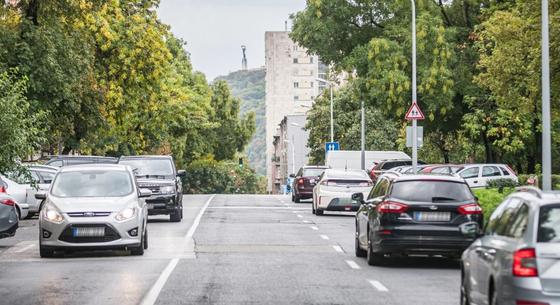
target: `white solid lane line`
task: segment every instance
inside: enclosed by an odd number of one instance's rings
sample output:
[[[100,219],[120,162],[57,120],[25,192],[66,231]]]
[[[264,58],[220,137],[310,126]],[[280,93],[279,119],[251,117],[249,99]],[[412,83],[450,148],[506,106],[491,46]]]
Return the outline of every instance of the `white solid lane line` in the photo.
[[[334,245],[332,246],[335,251],[339,253],[344,253],[344,250],[342,249],[343,248],[337,245]]]
[[[381,282],[374,280],[369,280],[368,282],[376,289],[381,292],[388,292],[389,290],[388,288],[384,286]]]
[[[345,262],[348,264],[350,268],[355,269],[361,269],[359,265],[355,262],[352,260],[346,260]]]
[[[167,280],[177,265],[179,260],[178,258],[173,258],[169,263],[150,290],[142,300],[141,305],[154,305],[161,291]]]
[[[321,238],[325,240],[329,240],[329,237],[326,235],[320,235]]]
[[[298,214],[297,217],[302,218],[303,218],[303,216]]]
[[[303,223],[311,223],[311,221],[307,220],[303,220]]]
[[[308,210],[308,208],[301,208],[286,206],[277,206],[273,207],[269,206],[216,206],[212,207],[208,207],[208,209],[258,209],[277,210]]]
[[[179,258],[176,257],[171,260],[163,271],[160,275],[155,283],[141,301],[140,305],[151,305],[155,304],[160,293],[166,282],[179,262]],[[197,228],[204,213],[208,207],[210,203],[216,195],[212,195],[206,202],[195,219],[193,223],[185,236],[186,239],[191,239],[193,236]]]
[[[313,230],[318,230],[320,229],[316,226],[311,226],[310,228]]]
[[[192,238],[194,234],[194,233],[198,226],[203,215],[208,207],[210,203],[216,195],[214,194],[209,198],[195,219],[191,227],[187,233],[185,237],[188,238]]]
[[[15,251],[17,253],[22,253],[36,246],[36,244],[31,244],[29,245],[28,245]]]

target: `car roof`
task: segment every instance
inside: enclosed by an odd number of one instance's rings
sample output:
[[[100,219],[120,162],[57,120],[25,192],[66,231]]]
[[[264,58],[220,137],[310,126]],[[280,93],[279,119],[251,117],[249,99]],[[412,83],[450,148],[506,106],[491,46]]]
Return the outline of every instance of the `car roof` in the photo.
[[[58,171],[63,172],[81,171],[94,170],[98,170],[103,169],[101,170],[123,171],[127,171],[131,170],[130,166],[118,164],[80,164],[78,165],[71,165],[63,167]]]
[[[40,170],[53,171],[58,171],[59,169],[60,168],[46,165],[33,164],[26,166],[30,169]]]
[[[65,159],[118,159],[115,157],[100,156],[88,155],[55,155],[57,156],[52,156],[50,160]]]
[[[560,204],[560,191],[543,191],[535,187],[531,186],[523,186],[516,188],[516,192],[509,195],[508,198],[513,197],[519,197],[523,199],[532,205],[542,206],[556,204]]]
[[[306,169],[326,169],[330,168],[328,166],[318,165],[306,165],[301,168]]]
[[[409,181],[419,181],[423,180],[434,181],[434,180],[439,181],[445,181],[462,183],[466,183],[464,179],[456,175],[440,174],[411,174],[409,175],[400,175],[394,178],[395,183],[396,182]]]
[[[370,178],[365,171],[359,170],[346,170],[348,171],[337,169],[326,169],[324,175],[324,177],[330,178],[345,179],[363,179],[370,180]]]
[[[118,159],[172,159],[172,156],[168,155],[137,155],[133,156],[122,156]]]

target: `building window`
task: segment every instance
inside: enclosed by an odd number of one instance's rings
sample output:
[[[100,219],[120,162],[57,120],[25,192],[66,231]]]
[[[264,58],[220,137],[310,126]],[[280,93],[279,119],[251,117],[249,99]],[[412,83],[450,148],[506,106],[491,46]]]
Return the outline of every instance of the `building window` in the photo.
[[[296,64],[298,63],[298,58],[293,58],[293,63]]]
[[[312,82],[310,82],[310,87],[313,88],[314,87],[314,83]]]
[[[298,46],[296,45],[294,45],[293,48],[294,51],[298,51]]]
[[[299,83],[298,82],[294,82],[294,88],[299,88]]]
[[[313,63],[314,61],[313,57],[310,57],[310,63]]]
[[[313,96],[311,96],[311,100],[314,100],[316,98]]]
[[[294,100],[297,101],[299,100],[299,96],[294,96]]]

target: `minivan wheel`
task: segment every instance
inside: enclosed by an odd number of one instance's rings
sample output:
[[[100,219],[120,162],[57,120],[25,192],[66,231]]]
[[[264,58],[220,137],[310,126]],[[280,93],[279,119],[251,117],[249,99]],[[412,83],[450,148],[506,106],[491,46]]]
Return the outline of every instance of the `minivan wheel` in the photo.
[[[177,209],[176,211],[171,214],[170,215],[170,222],[180,222],[182,217],[181,218],[182,210],[183,209]]]
[[[148,249],[148,231],[147,228],[144,234],[144,247],[143,247],[144,249]]]
[[[130,251],[131,255],[137,256],[141,256],[144,254],[145,244],[145,240],[146,240],[145,236],[145,232],[142,233],[141,244],[137,247],[131,248]]]
[[[362,257],[362,258],[367,256],[367,251],[360,248],[359,241],[358,237],[356,235],[355,240],[355,253],[356,257]]]

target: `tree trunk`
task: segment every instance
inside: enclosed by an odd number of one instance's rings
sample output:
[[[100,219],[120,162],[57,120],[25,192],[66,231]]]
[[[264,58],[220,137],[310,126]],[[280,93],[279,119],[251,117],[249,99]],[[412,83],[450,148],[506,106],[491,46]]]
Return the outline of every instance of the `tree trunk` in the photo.
[[[485,149],[485,155],[486,163],[491,163],[492,161],[492,149],[486,134],[483,133],[481,137],[482,137],[483,142]]]
[[[38,16],[39,6],[40,0],[30,0],[25,13],[26,13],[26,18],[32,21],[32,22],[35,26],[39,26],[38,20]]]

